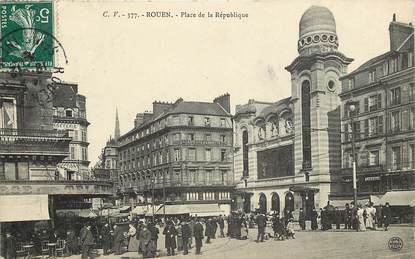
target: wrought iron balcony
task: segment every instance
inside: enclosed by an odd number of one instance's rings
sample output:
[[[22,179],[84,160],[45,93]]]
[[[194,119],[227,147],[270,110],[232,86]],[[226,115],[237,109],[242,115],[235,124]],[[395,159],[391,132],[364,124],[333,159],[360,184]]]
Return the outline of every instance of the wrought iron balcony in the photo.
[[[52,155],[67,156],[69,152],[69,143],[71,140],[66,131],[50,130],[26,129],[12,129],[0,128],[0,154],[10,155],[14,154],[23,155]]]

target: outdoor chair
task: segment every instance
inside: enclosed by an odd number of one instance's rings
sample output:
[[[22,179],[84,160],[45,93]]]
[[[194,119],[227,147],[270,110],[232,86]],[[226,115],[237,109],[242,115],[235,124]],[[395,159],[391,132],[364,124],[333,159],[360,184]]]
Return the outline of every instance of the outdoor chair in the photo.
[[[42,241],[41,242],[41,254],[43,259],[44,257],[45,256],[49,256],[49,248],[47,244],[50,242],[46,240]]]
[[[57,241],[57,245],[55,251],[58,256],[59,256],[59,252],[61,255],[61,257],[63,257],[65,253],[66,249],[66,241],[61,239],[58,239]]]
[[[27,250],[23,248],[24,243],[20,242],[18,242],[16,246],[16,258],[23,257],[24,257],[28,256],[28,252]]]

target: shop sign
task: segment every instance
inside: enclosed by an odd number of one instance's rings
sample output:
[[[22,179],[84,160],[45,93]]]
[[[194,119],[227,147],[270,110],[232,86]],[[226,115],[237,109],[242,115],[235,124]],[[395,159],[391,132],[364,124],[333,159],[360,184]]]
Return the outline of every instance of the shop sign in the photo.
[[[59,184],[59,182],[54,182],[51,184],[29,184],[25,185],[19,184],[11,184],[3,182],[0,186],[0,195],[5,195],[28,194],[48,194],[52,195],[61,194],[76,194],[83,195],[81,194],[112,195],[112,189],[110,185],[106,185],[92,184],[88,185],[66,184]]]

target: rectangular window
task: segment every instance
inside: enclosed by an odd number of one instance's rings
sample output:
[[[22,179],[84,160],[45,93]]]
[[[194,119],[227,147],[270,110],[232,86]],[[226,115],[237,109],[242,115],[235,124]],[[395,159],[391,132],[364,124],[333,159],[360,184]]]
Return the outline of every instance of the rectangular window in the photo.
[[[205,171],[206,177],[206,184],[212,184],[213,181],[212,176],[212,172],[213,174],[212,170],[207,170]]]
[[[211,149],[206,149],[205,151],[205,155],[206,161],[211,161]]]
[[[383,64],[382,68],[383,72],[383,76],[384,76],[388,75],[389,71],[389,65],[388,61],[385,61]]]
[[[378,125],[378,117],[374,117],[369,119],[369,136],[372,137],[377,135]]]
[[[227,182],[227,171],[226,170],[222,170],[221,173],[221,183],[224,184]]]
[[[226,151],[227,150],[223,149],[221,151],[221,161],[226,161],[227,159]]]
[[[414,169],[415,167],[415,144],[411,144],[410,147],[411,154],[410,155],[410,168]]]
[[[16,163],[14,162],[5,162],[4,164],[5,180],[17,180],[16,173]]]
[[[194,121],[193,118],[194,120],[193,116],[189,116],[188,119],[188,124],[189,126],[193,126],[194,125]]]
[[[382,135],[384,131],[383,122],[383,116],[379,116],[377,117],[378,119],[378,126],[377,133],[380,135]]]
[[[188,140],[190,141],[194,141],[194,133],[188,133]]]
[[[348,84],[349,90],[352,90],[354,87],[354,80],[355,79],[351,78],[348,80]]]
[[[13,129],[17,128],[17,119],[16,102],[14,98],[1,98],[0,96],[0,128],[4,128]]]
[[[408,67],[410,67],[414,66],[414,53],[412,52],[408,52],[408,57],[407,55],[408,61]]]
[[[207,142],[211,141],[211,134],[205,134],[205,141],[209,141]]]
[[[396,58],[391,58],[389,61],[389,74],[390,74],[394,73],[398,71],[398,59]]]
[[[179,133],[175,133],[173,136],[174,141],[179,141],[181,137],[181,134]]]
[[[393,105],[397,105],[401,103],[401,94],[400,87],[398,87],[391,90],[391,104]]]
[[[360,123],[361,125],[360,121],[357,121],[352,124],[354,124],[353,126],[353,130],[355,131],[353,131],[355,139],[359,139],[361,138],[360,129]]]
[[[409,128],[413,130],[414,128],[415,130],[415,107],[411,107],[410,109],[410,113]]]
[[[401,150],[399,146],[395,147],[392,147],[391,164],[392,169],[401,169]]]
[[[220,121],[220,125],[221,127],[225,127],[226,126],[226,122],[225,118],[221,118]]]
[[[372,150],[374,151],[369,151],[369,165],[379,165],[379,150]]]
[[[189,148],[188,151],[188,160],[192,161],[196,161],[196,150],[193,148]]]
[[[211,126],[210,122],[210,118],[209,117],[205,117],[204,120],[204,125],[207,126]]]
[[[76,158],[75,151],[75,147],[71,146],[70,149],[70,160],[75,160]]]
[[[395,111],[391,113],[391,121],[390,119],[391,127],[391,132],[399,132],[400,130],[400,111]]]
[[[220,138],[221,143],[226,143],[226,135],[221,135]]]
[[[369,78],[368,82],[371,83],[375,82],[375,71],[370,71],[369,74]]]

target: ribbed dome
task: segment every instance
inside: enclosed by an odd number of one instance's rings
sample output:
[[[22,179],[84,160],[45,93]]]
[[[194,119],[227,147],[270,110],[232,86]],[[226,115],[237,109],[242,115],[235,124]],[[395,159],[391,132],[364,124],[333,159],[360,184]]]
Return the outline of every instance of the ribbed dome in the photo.
[[[331,32],[336,34],[336,27],[335,20],[332,13],[328,8],[320,6],[312,6],[306,10],[302,16],[300,21],[299,28],[299,34],[300,38],[305,35],[311,32]]]

